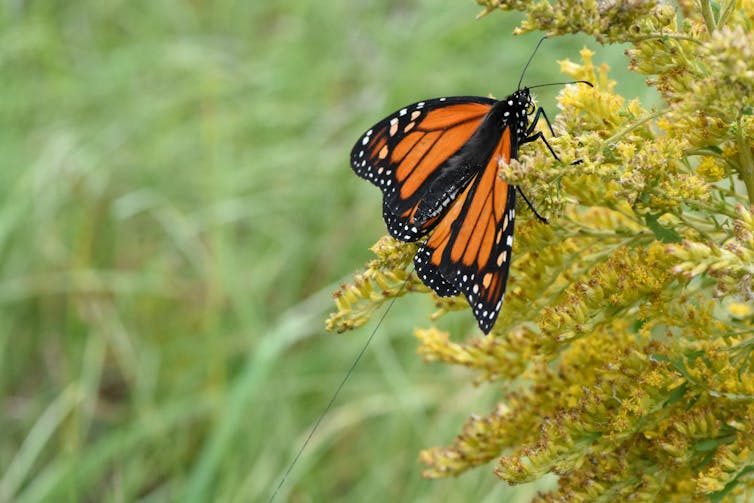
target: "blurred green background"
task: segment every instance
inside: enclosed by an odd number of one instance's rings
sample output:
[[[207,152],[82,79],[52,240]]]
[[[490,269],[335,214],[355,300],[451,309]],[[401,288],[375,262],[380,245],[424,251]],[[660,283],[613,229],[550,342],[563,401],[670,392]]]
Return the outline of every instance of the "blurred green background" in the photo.
[[[0,3],[0,268],[0,501],[266,501],[375,324],[348,335],[324,333],[324,320],[332,307],[331,292],[372,257],[367,249],[383,232],[379,190],[352,175],[347,159],[353,142],[374,122],[410,101],[445,95],[505,95],[511,92],[540,34],[511,37],[519,15],[499,12],[477,22],[479,7],[470,1],[438,3],[427,0],[274,2],[122,0],[32,2],[11,0]],[[475,389],[469,372],[420,362],[411,329],[425,325],[432,306],[427,298],[402,298],[396,303],[365,356],[277,496],[277,501],[525,501],[550,483],[506,489],[486,467],[452,480],[421,480],[417,455],[421,448],[451,442],[470,412],[485,414],[494,406],[496,389]],[[574,58],[587,39],[569,37],[546,42],[526,76],[529,84],[562,80],[555,59]],[[622,48],[600,49],[595,60],[611,62],[625,95],[644,93],[641,79],[626,76]],[[457,333],[475,334],[473,317],[460,312],[441,321]],[[558,87],[537,93],[551,109]]]

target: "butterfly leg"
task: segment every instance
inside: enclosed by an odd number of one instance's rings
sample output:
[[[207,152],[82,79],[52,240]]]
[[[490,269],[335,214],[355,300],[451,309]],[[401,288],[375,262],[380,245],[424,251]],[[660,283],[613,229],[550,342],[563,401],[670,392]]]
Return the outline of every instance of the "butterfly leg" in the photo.
[[[537,212],[533,205],[525,195],[518,185],[516,188],[527,204],[531,210],[540,222],[547,224],[548,222],[547,218],[544,217]]]
[[[560,159],[541,132],[533,133],[541,116],[544,119],[552,136],[556,136],[544,109],[540,106],[537,110],[533,120],[526,133],[526,139],[521,143],[527,143],[541,139],[556,160],[560,162]],[[571,165],[577,165],[583,162],[580,158],[571,163]]]
[[[550,132],[554,137],[555,133],[543,107],[538,108],[531,124],[526,132],[526,137],[522,143],[532,142],[541,139],[547,147],[556,160],[561,161],[541,131],[534,133],[534,131],[541,117],[544,118]],[[534,214],[541,222],[546,223],[548,222],[546,218],[540,215],[536,210],[533,205],[525,195],[521,189],[517,187],[518,191]]]
[[[544,118],[545,121],[552,136],[555,136],[555,134],[550,121],[546,114],[544,108],[539,107],[536,111],[535,115],[526,133],[528,137],[535,129],[540,119],[540,118]]]
[[[543,141],[554,158],[558,161],[560,161],[560,159],[541,131],[534,133],[534,131],[538,123],[540,118],[544,118],[548,128],[553,136],[555,135],[550,122],[543,108],[539,107],[526,133],[526,136],[522,143],[527,143],[539,140]]]

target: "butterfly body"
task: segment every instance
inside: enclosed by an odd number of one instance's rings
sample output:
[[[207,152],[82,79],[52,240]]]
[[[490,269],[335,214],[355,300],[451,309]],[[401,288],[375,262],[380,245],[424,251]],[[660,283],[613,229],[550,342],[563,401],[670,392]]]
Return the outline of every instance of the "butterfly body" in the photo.
[[[489,98],[462,96],[421,101],[398,110],[373,126],[356,143],[351,153],[351,165],[356,174],[379,187],[383,193],[383,216],[390,234],[401,241],[414,242],[427,236],[414,258],[417,275],[440,296],[465,295],[483,332],[489,333],[501,309],[510,264],[515,214],[516,188],[498,177],[499,163],[516,159],[519,146],[538,137],[539,133],[533,134],[529,122],[534,106],[529,89],[523,88],[500,101]]]

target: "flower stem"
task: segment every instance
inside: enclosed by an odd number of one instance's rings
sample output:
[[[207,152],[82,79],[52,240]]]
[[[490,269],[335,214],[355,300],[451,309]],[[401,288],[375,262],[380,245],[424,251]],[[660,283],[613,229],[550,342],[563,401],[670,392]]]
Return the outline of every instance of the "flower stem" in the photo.
[[[738,172],[746,187],[749,204],[754,204],[754,158],[748,141],[744,137],[739,118],[739,126],[736,132],[736,138],[739,154],[739,159],[740,163],[738,167]]]
[[[713,33],[716,29],[716,24],[709,0],[701,0],[701,5],[702,15],[704,19],[708,33]]]
[[[636,129],[667,112],[667,109],[663,109],[647,115],[637,121],[630,126],[622,130],[604,141],[604,143],[608,145],[617,141],[632,131]]]

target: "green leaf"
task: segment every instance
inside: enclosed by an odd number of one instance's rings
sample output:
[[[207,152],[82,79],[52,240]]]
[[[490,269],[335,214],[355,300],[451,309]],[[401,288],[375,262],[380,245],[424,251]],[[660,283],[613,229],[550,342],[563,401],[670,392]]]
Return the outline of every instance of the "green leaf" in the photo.
[[[702,440],[693,445],[693,449],[700,452],[706,452],[716,450],[718,446],[728,442],[725,440],[730,438],[728,437],[722,438],[714,438]]]
[[[672,390],[669,395],[667,401],[666,399],[665,405],[671,405],[678,402],[684,395],[686,391],[687,387],[687,382],[684,383]]]
[[[662,226],[659,222],[659,218],[662,214],[655,215],[645,214],[645,221],[648,228],[654,233],[657,238],[666,243],[676,243],[681,241],[681,237],[675,230]]]
[[[710,464],[714,458],[715,451],[708,451],[699,463],[694,465],[693,468],[694,470],[698,471],[702,469]]]
[[[667,356],[659,353],[654,353],[650,355],[650,360],[655,361],[659,361],[664,362],[673,363],[671,359]]]

